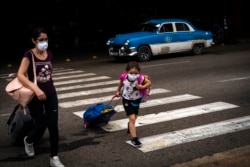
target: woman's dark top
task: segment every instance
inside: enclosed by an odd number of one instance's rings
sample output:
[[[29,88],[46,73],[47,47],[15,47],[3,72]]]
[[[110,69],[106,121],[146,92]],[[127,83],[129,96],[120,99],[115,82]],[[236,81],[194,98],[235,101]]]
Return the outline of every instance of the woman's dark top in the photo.
[[[46,95],[53,93],[57,92],[56,91],[53,81],[52,76],[53,67],[52,64],[53,58],[53,54],[49,51],[47,49],[47,54],[48,54],[47,58],[45,60],[41,60],[37,58],[36,57],[33,53],[34,57],[34,58],[36,70],[37,84],[41,90],[43,90]],[[27,50],[24,55],[24,57],[26,57],[30,60],[30,64],[28,68],[28,74],[29,80],[33,82],[34,81],[33,70],[32,56],[32,52],[31,50]]]

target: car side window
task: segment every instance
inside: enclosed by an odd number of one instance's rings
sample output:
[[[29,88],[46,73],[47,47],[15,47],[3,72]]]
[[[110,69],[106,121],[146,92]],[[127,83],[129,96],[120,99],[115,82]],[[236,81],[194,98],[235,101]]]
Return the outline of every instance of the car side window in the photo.
[[[188,26],[184,23],[175,23],[176,27],[176,30],[179,31],[190,31]]]
[[[156,25],[152,24],[145,24],[141,25],[141,31],[144,31],[155,32],[158,28]]]
[[[173,32],[173,27],[171,23],[166,24],[162,25],[160,32]]]

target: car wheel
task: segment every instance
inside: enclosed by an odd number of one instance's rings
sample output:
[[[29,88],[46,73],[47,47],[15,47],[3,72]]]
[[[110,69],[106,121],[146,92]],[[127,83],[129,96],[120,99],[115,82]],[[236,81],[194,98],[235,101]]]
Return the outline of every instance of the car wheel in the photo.
[[[140,46],[138,50],[137,56],[138,60],[142,62],[149,61],[151,58],[152,54],[151,49],[147,46],[143,45],[145,46]]]
[[[195,44],[193,47],[192,52],[196,55],[198,55],[202,53],[204,47],[203,44]]]

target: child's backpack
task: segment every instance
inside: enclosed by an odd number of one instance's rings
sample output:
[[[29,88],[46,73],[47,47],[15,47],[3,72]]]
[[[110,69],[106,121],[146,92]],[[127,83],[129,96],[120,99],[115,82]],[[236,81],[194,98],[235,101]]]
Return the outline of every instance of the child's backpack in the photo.
[[[150,93],[151,85],[147,88],[143,89],[139,89],[139,91],[142,97],[142,101],[140,102],[146,102],[148,98]],[[140,73],[138,78],[138,82],[139,84],[143,84],[144,80],[144,78],[146,78],[150,79],[151,78],[147,75],[143,74]],[[123,83],[124,79],[126,79],[127,75],[127,74],[126,72],[125,72],[120,75],[120,79]]]

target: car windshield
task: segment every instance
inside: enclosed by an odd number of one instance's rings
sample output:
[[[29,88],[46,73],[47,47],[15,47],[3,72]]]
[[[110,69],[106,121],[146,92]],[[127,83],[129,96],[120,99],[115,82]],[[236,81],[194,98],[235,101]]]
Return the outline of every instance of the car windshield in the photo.
[[[139,27],[139,31],[143,31],[156,32],[157,31],[159,26],[155,24],[145,23],[143,25],[142,23]]]

